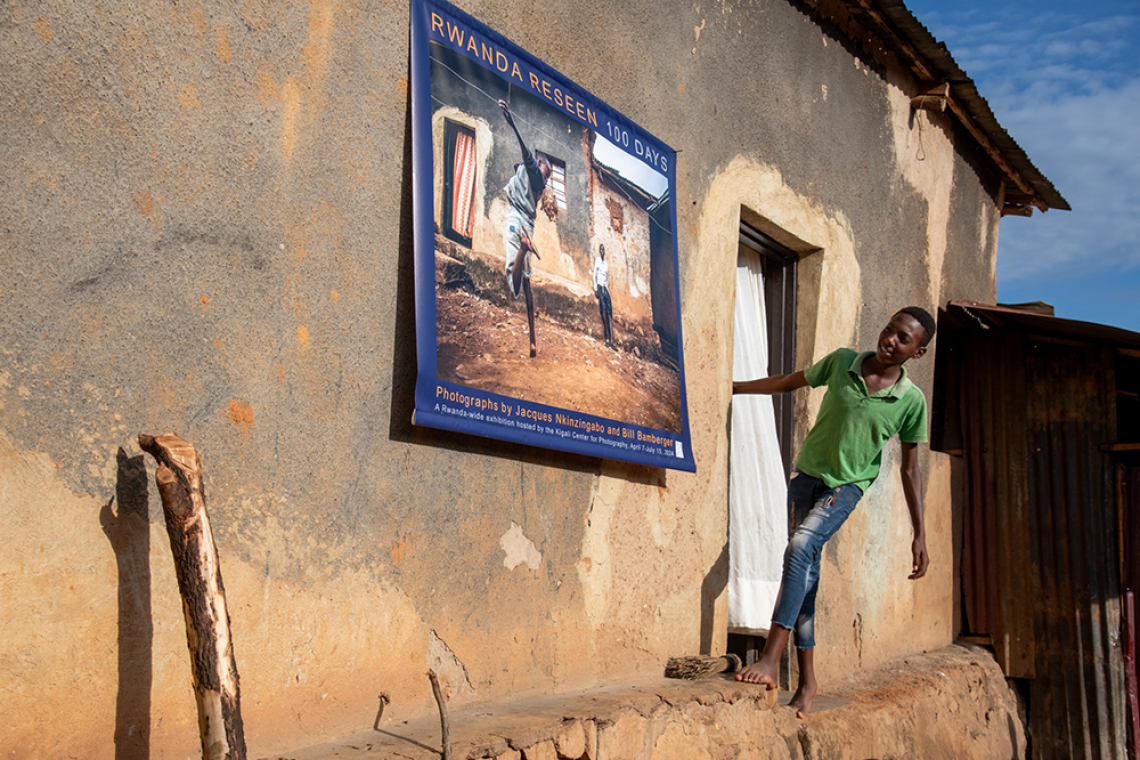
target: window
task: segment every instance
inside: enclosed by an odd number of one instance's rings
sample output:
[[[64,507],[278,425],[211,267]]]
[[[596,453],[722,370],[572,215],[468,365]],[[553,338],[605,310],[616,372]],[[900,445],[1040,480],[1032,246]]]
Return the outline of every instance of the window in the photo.
[[[474,225],[474,210],[476,167],[475,133],[473,129],[449,120],[445,120],[444,164],[445,168],[443,204],[444,231],[449,236],[470,246]]]
[[[756,660],[771,626],[771,614],[779,591],[782,566],[781,557],[787,536],[786,482],[791,465],[792,437],[792,394],[735,397],[732,402],[730,427],[728,629],[728,649],[750,664]],[[794,372],[795,302],[797,256],[751,226],[741,223],[737,251],[733,377],[734,381]],[[791,684],[790,658],[786,650],[781,657],[778,678],[783,687]]]
[[[795,332],[797,255],[751,226],[741,222],[739,242],[741,247],[759,255],[764,284],[768,345],[768,375],[789,374],[797,371],[795,364]],[[790,475],[793,432],[793,394],[775,394],[773,398],[777,432],[786,474]]]
[[[548,155],[552,170],[550,184],[556,200],[557,205],[560,211],[564,211],[567,207],[566,196],[566,175],[565,162]]]

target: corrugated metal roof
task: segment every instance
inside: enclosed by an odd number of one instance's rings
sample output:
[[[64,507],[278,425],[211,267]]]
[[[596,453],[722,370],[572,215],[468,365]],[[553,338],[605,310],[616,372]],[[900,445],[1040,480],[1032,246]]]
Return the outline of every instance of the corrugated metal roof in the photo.
[[[1070,210],[1069,204],[1053,185],[1033,164],[1025,152],[1001,125],[969,76],[955,61],[944,43],[940,42],[913,15],[902,0],[843,0],[850,15],[875,35],[907,63],[920,81],[935,85],[945,82],[949,85],[951,101],[958,105],[960,119],[987,151],[996,150],[999,169],[1018,187],[1032,197],[1033,203],[1043,210],[1047,208]]]
[[[952,300],[949,305],[968,315],[983,329],[1013,329],[1095,343],[1108,344],[1130,348],[1140,348],[1140,333],[1101,324],[1060,318],[1047,314],[1003,305],[990,305],[968,300]]]

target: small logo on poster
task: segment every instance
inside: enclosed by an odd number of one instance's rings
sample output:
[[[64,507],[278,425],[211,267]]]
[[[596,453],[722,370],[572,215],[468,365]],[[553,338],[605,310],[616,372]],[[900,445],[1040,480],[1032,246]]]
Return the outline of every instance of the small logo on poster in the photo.
[[[675,453],[677,458],[684,458],[683,449],[683,445],[682,441],[678,440],[675,443]]]

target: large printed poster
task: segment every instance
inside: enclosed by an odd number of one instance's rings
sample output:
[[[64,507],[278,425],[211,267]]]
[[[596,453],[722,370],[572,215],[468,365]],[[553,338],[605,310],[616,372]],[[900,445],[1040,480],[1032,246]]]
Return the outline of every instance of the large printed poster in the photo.
[[[466,14],[441,0],[412,0],[412,104],[415,273],[418,372],[414,424],[654,466],[694,471],[685,392],[677,267],[674,151],[558,72]]]

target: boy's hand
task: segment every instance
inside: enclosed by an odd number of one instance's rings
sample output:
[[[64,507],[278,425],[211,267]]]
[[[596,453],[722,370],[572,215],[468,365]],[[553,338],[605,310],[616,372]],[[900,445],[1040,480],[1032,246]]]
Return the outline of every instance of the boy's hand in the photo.
[[[533,245],[528,235],[525,230],[520,230],[522,239],[523,246],[532,252],[536,258],[541,259],[541,258],[537,250]]]
[[[922,578],[927,572],[929,561],[925,540],[923,492],[921,472],[918,463],[917,443],[901,442],[900,472],[904,493],[912,523],[914,538],[912,542],[912,571],[908,578],[912,580]]]
[[[498,104],[502,111],[504,116],[510,125],[511,124],[513,127],[513,115],[511,110],[509,106],[506,102],[507,101],[499,99]]]
[[[732,386],[733,394],[763,394],[768,395],[789,392],[809,385],[802,370],[796,373],[785,375],[777,375],[746,381],[733,381]]]
[[[926,574],[929,564],[929,559],[926,548],[924,537],[916,537],[912,542],[912,555],[913,559],[912,568],[912,572],[907,578],[913,580],[921,578]]]

